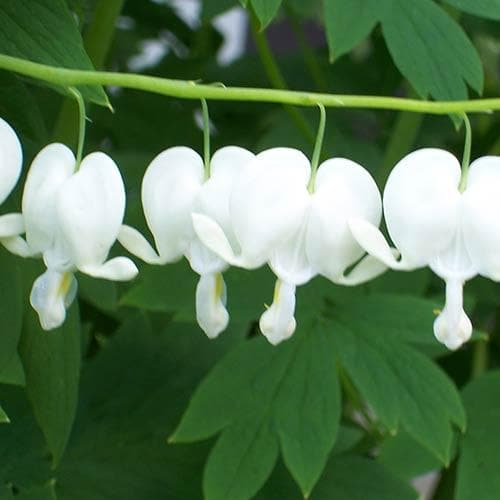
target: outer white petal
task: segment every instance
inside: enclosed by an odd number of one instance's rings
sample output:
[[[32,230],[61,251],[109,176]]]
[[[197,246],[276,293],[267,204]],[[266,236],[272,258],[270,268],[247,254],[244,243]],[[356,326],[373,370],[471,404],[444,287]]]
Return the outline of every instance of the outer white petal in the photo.
[[[24,217],[19,213],[13,213],[0,216],[0,238],[3,238],[17,236],[25,232]]]
[[[158,255],[155,250],[141,233],[133,227],[126,225],[122,225],[119,232],[117,239],[126,250],[132,254],[140,258],[144,261],[150,264],[166,264],[165,260]]]
[[[194,203],[202,184],[204,175],[203,162],[200,156],[192,149],[185,147],[173,147],[162,152],[151,162],[146,171],[142,185],[142,200],[145,216],[149,227],[154,237],[160,256],[167,261],[175,261],[183,255],[194,235],[191,219]]]
[[[103,153],[97,152],[89,155],[83,159],[79,171],[69,179],[59,193],[57,207],[57,220],[71,253],[74,264],[79,268],[99,265],[104,262],[111,247],[117,238],[121,227],[125,209],[125,192],[122,178],[118,168],[111,158]]]
[[[13,189],[19,178],[22,166],[22,149],[18,138],[15,132],[9,124],[4,120],[0,118],[0,204],[4,201]]]
[[[77,289],[77,283],[72,273],[61,273],[53,271],[49,269],[35,280],[30,295],[30,302],[32,306],[38,314],[41,326],[45,330],[50,330],[61,326],[65,319],[66,315],[66,310],[75,298]]]
[[[10,252],[14,254],[25,258],[29,257],[33,257],[38,254],[34,253],[27,243],[22,237],[18,236],[12,236],[14,237],[2,238],[0,239],[0,243]]]
[[[410,270],[415,268],[415,267],[403,261],[395,260],[398,254],[397,250],[390,247],[380,230],[377,227],[363,219],[357,218],[353,218],[348,221],[349,229],[356,240],[367,253],[380,261],[390,268],[402,270]]]
[[[204,182],[196,200],[193,211],[197,213],[201,213],[213,219],[223,230],[231,244],[239,252],[238,244],[234,235],[229,210],[229,201],[235,181],[245,175],[247,165],[256,155],[243,148],[233,146],[229,146],[216,151],[211,160],[211,175],[209,179]]]
[[[73,153],[63,144],[55,143],[47,146],[38,153],[33,162],[28,173],[23,193],[22,210],[25,221],[26,237],[28,243],[34,252],[42,253],[53,245],[58,232],[56,213],[56,204],[59,192],[66,181],[72,176],[75,166],[75,159]]]
[[[307,187],[310,174],[310,163],[301,151],[288,148],[275,148],[260,153],[247,164],[247,172],[235,185],[230,201],[230,213],[234,232],[241,248],[242,266],[255,269],[266,262],[277,245],[294,235],[302,221],[304,212],[309,202]]]
[[[136,277],[138,273],[138,270],[135,264],[128,257],[116,257],[111,259],[100,265],[95,265],[89,264],[80,267],[80,270],[86,274],[94,277],[117,281],[127,281]]]
[[[226,328],[229,321],[229,315],[226,309],[226,287],[221,273],[201,275],[196,290],[196,316],[199,325],[209,338],[214,339]]]
[[[214,273],[218,273],[226,269],[228,265],[226,261],[222,259],[219,255],[211,250],[196,236],[191,241],[186,251],[185,255],[190,264],[191,267],[196,273],[201,275]]]
[[[500,157],[483,157],[473,162],[470,167],[467,188],[463,194],[463,205],[462,214],[464,241],[471,259],[479,273],[496,281],[500,281]]]
[[[384,213],[389,233],[396,246],[400,251],[403,259],[417,267],[425,266],[433,256],[446,249],[456,232],[459,216],[460,195],[458,188],[461,173],[458,160],[446,151],[438,149],[422,149],[411,153],[405,157],[395,166],[388,179],[384,192]]]
[[[376,226],[380,223],[382,212],[381,197],[375,182],[369,173],[360,165],[350,160],[341,158],[334,158],[326,161],[319,166],[311,207],[307,237],[307,255],[316,271],[334,281],[340,279],[346,268],[358,260],[363,254],[364,250],[353,236],[349,228],[348,221],[354,218],[364,220]]]
[[[271,268],[278,278],[283,281],[292,285],[298,286],[307,283],[316,273],[309,260],[306,251],[306,241],[309,217],[307,211],[305,211],[301,225],[293,236],[279,245],[272,254],[269,264]]]
[[[273,301],[272,305],[262,314],[259,323],[261,331],[271,344],[276,345],[290,337],[294,333],[296,326],[296,321],[294,317],[295,309],[295,295],[296,287],[285,282],[278,280],[276,282]]]

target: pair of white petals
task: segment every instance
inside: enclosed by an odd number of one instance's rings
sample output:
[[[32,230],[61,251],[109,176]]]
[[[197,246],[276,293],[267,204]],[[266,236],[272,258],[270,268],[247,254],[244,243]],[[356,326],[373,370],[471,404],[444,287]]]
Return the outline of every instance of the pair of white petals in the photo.
[[[351,220],[350,227],[357,240],[366,251],[394,269],[410,270],[428,266],[446,282],[446,299],[444,308],[434,323],[434,332],[437,339],[451,349],[456,349],[470,338],[473,326],[463,309],[462,290],[465,282],[478,274],[500,282],[500,157],[482,157],[470,164],[466,189],[461,193],[459,189],[461,171],[459,161],[451,154],[441,149],[421,149],[410,154],[401,160],[392,171],[388,179],[383,195],[384,213],[388,231],[402,258],[397,261],[388,244],[378,229],[364,220]]]
[[[77,270],[94,277],[120,281],[134,278],[138,271],[134,263],[126,257],[117,257],[106,261],[108,254],[118,235],[123,219],[125,208],[125,190],[119,169],[110,157],[100,152],[93,153],[84,158],[77,172],[74,154],[64,145],[55,143],[47,146],[38,153],[29,170],[23,192],[22,208],[26,237],[24,244],[19,244],[16,253],[26,256],[42,256],[47,268],[46,272],[36,279],[31,292],[30,300],[39,317],[42,328],[49,330],[62,325],[66,315],[66,309],[75,297],[77,285],[73,273]]]
[[[295,288],[319,274],[338,284],[355,285],[370,280],[384,271],[387,267],[374,257],[366,257],[346,276],[345,271],[362,257],[364,251],[352,236],[348,224],[349,218],[356,217],[378,225],[382,212],[380,196],[376,185],[368,172],[359,165],[349,160],[340,158],[327,160],[319,166],[312,193],[308,189],[311,173],[311,164],[301,151],[288,148],[274,148],[258,154],[247,164],[234,185],[229,200],[229,230],[208,214],[196,213],[193,217],[195,231],[204,244],[232,265],[252,269],[268,263],[278,279],[272,304],[260,318],[260,329],[272,344],[276,344],[288,338],[295,331]]]

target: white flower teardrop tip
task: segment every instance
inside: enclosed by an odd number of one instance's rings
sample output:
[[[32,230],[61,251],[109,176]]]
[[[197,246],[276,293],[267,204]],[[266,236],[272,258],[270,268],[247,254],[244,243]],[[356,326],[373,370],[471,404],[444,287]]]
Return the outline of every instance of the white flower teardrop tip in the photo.
[[[456,349],[469,339],[472,333],[472,324],[463,309],[462,290],[465,282],[478,274],[500,282],[500,166],[500,157],[481,157],[470,165],[466,190],[461,193],[458,188],[461,175],[460,164],[453,155],[441,149],[421,149],[406,156],[395,166],[388,179],[384,193],[384,211],[388,232],[401,255],[399,262],[392,254],[388,244],[379,230],[365,221],[354,218],[350,221],[350,228],[356,239],[366,251],[394,269],[409,270],[427,266],[446,282],[446,298],[444,307],[434,324],[434,332],[437,339],[451,349]]]
[[[268,262],[278,278],[273,304],[261,315],[261,331],[274,344],[289,337],[295,328],[295,287],[303,284],[319,273],[338,284],[355,285],[372,279],[386,270],[386,265],[371,257],[365,258],[346,277],[345,270],[360,259],[364,252],[349,230],[348,219],[358,217],[373,224],[379,225],[382,210],[380,196],[376,185],[368,172],[359,165],[349,160],[339,158],[328,160],[319,166],[312,195],[307,189],[312,166],[302,152],[289,148],[274,148],[258,154],[247,166],[239,181],[235,183],[229,206],[230,233],[209,216],[199,213],[193,215],[194,229],[203,243],[230,264],[252,269]]]
[[[76,162],[72,152],[63,144],[50,144],[37,155],[32,164],[25,184],[22,202],[26,233],[26,247],[19,246],[20,250],[43,256],[47,271],[35,281],[31,295],[31,303],[38,312],[43,329],[51,329],[60,326],[65,318],[65,310],[72,301],[76,292],[76,281],[72,273],[78,270],[95,277],[121,281],[133,279],[139,270],[129,258],[119,257],[106,261],[109,252],[119,233],[125,209],[125,192],[120,172],[113,160],[103,153],[92,153],[83,159],[79,170],[75,172]]]
[[[210,163],[211,176],[205,180],[203,160],[194,150],[186,147],[169,148],[158,155],[147,168],[142,184],[142,204],[148,226],[154,238],[156,249],[135,229],[125,225],[121,228],[118,238],[120,242],[128,251],[150,264],[164,264],[173,262],[185,256],[193,269],[200,277],[196,292],[196,316],[201,329],[212,339],[227,327],[229,317],[225,305],[226,289],[221,274],[232,262],[232,251],[229,243],[227,253],[220,256],[203,243],[193,229],[193,214],[208,218],[222,233],[224,239],[236,240],[231,228],[229,201],[235,180],[245,171],[247,163],[255,156],[245,149],[230,145],[215,152]]]

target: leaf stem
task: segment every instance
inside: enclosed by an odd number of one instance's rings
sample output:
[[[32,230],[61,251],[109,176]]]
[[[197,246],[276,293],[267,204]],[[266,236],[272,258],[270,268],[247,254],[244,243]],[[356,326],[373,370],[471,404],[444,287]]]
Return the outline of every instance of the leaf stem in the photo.
[[[440,115],[446,115],[455,113],[489,113],[500,109],[500,98],[478,99],[458,101],[432,101],[395,97],[336,94],[261,88],[235,87],[224,87],[197,83],[193,81],[179,80],[129,73],[77,70],[55,67],[0,54],[0,68],[49,83],[65,87],[81,85],[111,85],[139,90],[182,99],[199,99],[204,98],[208,100],[254,102],[289,104],[299,106],[312,107],[322,103],[325,107],[342,108],[395,110]]]
[[[471,155],[472,133],[470,122],[467,115],[465,113],[461,113],[462,118],[465,125],[465,135],[464,154],[463,152],[461,175],[459,186],[459,191],[464,192],[467,186],[467,182],[470,160]]]

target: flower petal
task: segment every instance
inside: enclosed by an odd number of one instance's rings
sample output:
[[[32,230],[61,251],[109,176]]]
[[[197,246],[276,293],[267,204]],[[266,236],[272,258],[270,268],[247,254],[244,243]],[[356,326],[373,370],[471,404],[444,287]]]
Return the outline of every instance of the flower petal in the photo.
[[[387,266],[382,262],[376,258],[370,255],[366,255],[347,275],[343,275],[334,281],[335,283],[350,286],[356,286],[362,284],[375,278],[382,274],[387,270]]]
[[[149,165],[144,176],[142,187],[142,201],[146,220],[155,240],[160,256],[167,261],[175,261],[183,255],[194,235],[191,219],[194,202],[202,185],[204,173],[202,158],[193,150],[186,147],[174,147],[161,152]]]
[[[23,238],[19,236],[12,236],[14,237],[1,238],[0,242],[7,250],[13,254],[20,256],[24,258],[37,256],[37,254],[33,252],[31,248]]]
[[[275,148],[260,153],[247,164],[246,172],[234,186],[230,201],[230,214],[234,232],[241,247],[243,266],[249,268],[259,267],[267,261],[278,244],[293,236],[300,226],[304,212],[309,202],[309,194],[307,190],[307,184],[310,174],[310,163],[301,151],[288,148]]]
[[[202,242],[196,235],[186,251],[185,255],[190,264],[191,268],[198,274],[202,275],[207,274],[217,273],[221,272],[227,268],[227,263],[217,254],[211,250],[205,245]]]
[[[496,281],[500,281],[500,157],[490,157],[481,158],[473,162],[470,167],[467,188],[463,194],[463,209],[462,213],[464,240],[469,255],[479,273]]]
[[[307,253],[312,265],[317,272],[334,281],[339,280],[343,276],[345,269],[354,263],[363,255],[364,251],[352,234],[349,228],[348,221],[353,218],[364,220],[376,226],[380,223],[382,212],[382,204],[380,194],[376,184],[369,173],[360,165],[352,161],[341,158],[334,158],[326,161],[320,165],[316,179],[315,190],[312,199],[307,238]]]
[[[101,278],[116,281],[127,281],[136,277],[139,271],[133,261],[126,257],[116,257],[111,259],[100,265],[92,265],[92,264],[81,266],[79,269],[84,273],[96,278]]]
[[[22,148],[16,133],[6,121],[0,118],[0,203],[3,203],[7,197],[12,191],[18,180],[21,172],[22,164]]]
[[[117,239],[119,242],[127,251],[143,260],[145,262],[151,264],[164,264],[166,263],[165,259],[161,258],[147,240],[139,231],[132,227],[127,225],[122,225],[119,233]]]
[[[211,339],[216,338],[220,333],[226,329],[229,321],[229,315],[225,307],[226,301],[226,287],[221,273],[211,273],[200,276],[196,291],[196,315],[199,326],[206,334]]]
[[[434,322],[434,334],[438,341],[446,345],[449,349],[454,350],[461,346],[465,342],[469,340],[472,334],[472,325],[470,320],[463,309],[463,282],[456,280],[446,280],[446,299],[445,306]]]
[[[0,238],[6,238],[19,235],[25,233],[24,217],[19,213],[13,213],[0,216]]]
[[[125,192],[122,178],[119,169],[111,158],[103,153],[97,152],[89,155],[83,159],[79,171],[72,176],[65,184],[58,195],[57,212],[57,217],[60,228],[71,254],[74,264],[79,268],[86,266],[98,266],[104,262],[119,233],[122,224],[125,208]]]
[[[401,270],[410,270],[415,268],[402,260],[399,261],[394,257],[398,255],[397,250],[390,247],[379,229],[365,220],[357,218],[353,218],[348,221],[349,228],[355,239],[368,254],[374,257],[383,263],[388,267]]]
[[[72,151],[63,144],[55,143],[47,146],[39,152],[33,161],[27,176],[23,194],[22,209],[25,222],[26,238],[29,245],[35,253],[42,253],[53,245],[58,233],[56,210],[57,195],[64,183],[72,176],[75,166],[75,159]]]
[[[461,173],[459,161],[449,152],[438,149],[422,149],[411,153],[405,157],[395,166],[388,179],[384,192],[384,212],[389,234],[405,261],[416,267],[426,266],[433,256],[446,249],[455,234],[459,218],[460,195],[458,188]]]
[[[263,334],[271,344],[276,345],[290,337],[294,333],[296,326],[296,321],[294,317],[295,309],[295,295],[296,287],[280,280],[276,281],[273,301],[272,305],[262,314],[259,323],[260,329]]]
[[[38,314],[41,326],[45,330],[49,330],[54,329],[62,325],[66,316],[66,310],[73,301],[76,295],[77,287],[77,282],[72,273],[60,273],[49,269],[35,280],[30,295],[30,302],[32,306]]]

